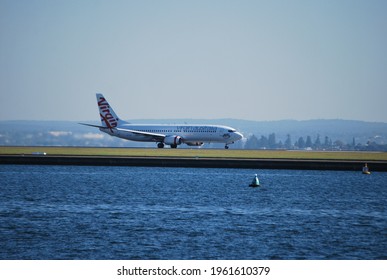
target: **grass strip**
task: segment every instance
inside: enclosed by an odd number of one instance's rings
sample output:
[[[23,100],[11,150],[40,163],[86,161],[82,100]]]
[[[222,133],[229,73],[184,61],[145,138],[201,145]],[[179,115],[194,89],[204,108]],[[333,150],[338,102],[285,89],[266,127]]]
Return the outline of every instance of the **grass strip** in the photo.
[[[139,157],[180,157],[193,158],[197,157],[202,158],[231,158],[254,159],[299,159],[322,160],[349,160],[372,161],[387,161],[387,152],[381,152],[329,151],[297,151],[275,150],[244,150],[188,149],[171,149],[167,148],[163,149],[149,148],[101,148],[79,147],[47,147],[43,146],[35,147],[24,147],[0,146],[0,154],[7,155],[28,155],[36,153],[46,153],[47,155],[102,156],[116,156]]]

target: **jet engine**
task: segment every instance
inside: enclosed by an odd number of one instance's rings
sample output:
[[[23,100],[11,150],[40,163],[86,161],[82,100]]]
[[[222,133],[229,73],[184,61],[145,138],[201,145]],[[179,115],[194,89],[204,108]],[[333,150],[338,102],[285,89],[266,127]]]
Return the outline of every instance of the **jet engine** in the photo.
[[[172,145],[176,146],[181,144],[182,142],[182,140],[180,136],[172,135],[171,136],[167,136],[165,137],[163,142],[167,145],[171,145],[172,147]]]

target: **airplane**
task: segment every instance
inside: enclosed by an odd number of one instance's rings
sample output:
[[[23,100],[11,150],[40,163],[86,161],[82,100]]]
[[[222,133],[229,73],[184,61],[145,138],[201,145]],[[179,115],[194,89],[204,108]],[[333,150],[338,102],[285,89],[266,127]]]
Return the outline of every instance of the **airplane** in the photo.
[[[156,142],[158,148],[164,148],[165,145],[170,145],[171,148],[176,148],[183,143],[189,146],[201,146],[205,143],[225,143],[225,149],[229,149],[229,145],[243,138],[243,135],[233,128],[221,125],[192,125],[182,124],[178,125],[148,124],[134,124],[121,120],[114,111],[105,98],[102,93],[97,93],[96,95],[101,121],[101,125],[97,125],[82,123],[79,124],[99,128],[99,130],[113,136],[133,141],[148,142]]]

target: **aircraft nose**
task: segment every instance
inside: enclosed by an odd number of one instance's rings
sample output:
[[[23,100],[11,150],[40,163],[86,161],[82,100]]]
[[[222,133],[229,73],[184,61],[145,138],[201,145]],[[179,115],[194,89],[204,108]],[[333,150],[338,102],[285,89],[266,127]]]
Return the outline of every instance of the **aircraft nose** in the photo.
[[[241,133],[237,132],[235,132],[235,137],[238,141],[239,140],[243,138],[243,135]]]

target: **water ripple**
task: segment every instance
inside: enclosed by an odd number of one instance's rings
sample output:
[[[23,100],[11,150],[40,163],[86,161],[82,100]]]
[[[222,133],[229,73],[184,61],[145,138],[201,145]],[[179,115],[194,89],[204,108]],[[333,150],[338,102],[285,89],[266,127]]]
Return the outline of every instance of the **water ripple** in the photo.
[[[217,169],[110,167],[43,166],[24,166],[2,165],[0,171],[1,188],[0,205],[0,259],[387,259],[387,207],[385,202],[387,177],[386,173],[373,172],[372,176],[363,176],[358,172],[268,170],[254,171],[249,170]],[[259,173],[262,188],[248,188],[253,173]]]

